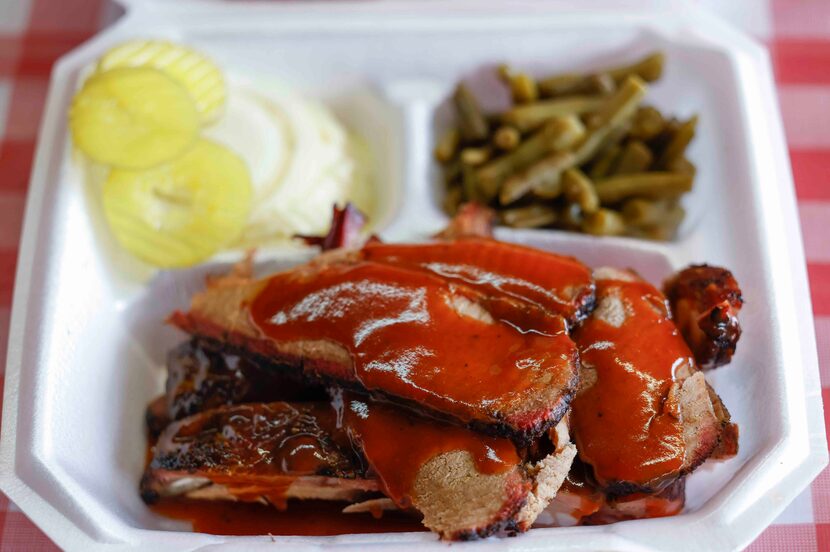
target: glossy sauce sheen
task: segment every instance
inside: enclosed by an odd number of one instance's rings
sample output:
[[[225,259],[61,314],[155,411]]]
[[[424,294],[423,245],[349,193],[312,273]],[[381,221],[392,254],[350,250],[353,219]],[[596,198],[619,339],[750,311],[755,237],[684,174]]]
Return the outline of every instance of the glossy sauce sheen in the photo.
[[[443,453],[454,451],[465,451],[469,453],[479,474],[500,474],[516,468],[520,462],[515,445],[508,439],[485,436],[464,428],[424,418],[388,404],[366,400],[359,396],[345,392],[333,403],[341,423],[353,439],[357,441],[368,463],[380,481],[385,494],[403,508],[410,507],[414,482],[421,467],[433,458]]]
[[[182,499],[165,499],[150,507],[153,511],[166,517],[191,522],[194,531],[218,535],[285,535],[322,536],[348,534],[425,531],[417,517],[398,511],[386,511],[379,519],[369,513],[342,514],[344,503],[310,500],[291,501],[287,510],[281,511],[263,504],[219,501],[202,501]]]
[[[664,296],[650,284],[640,281],[599,280],[597,284],[597,308],[589,319],[573,334],[581,353],[584,385],[589,385],[595,370],[596,382],[578,393],[572,404],[572,418],[573,432],[581,459],[593,467],[595,477],[601,483],[623,481],[644,484],[676,471],[683,465],[685,450],[679,412],[666,401],[676,371],[692,364],[691,353],[668,314]]]
[[[464,421],[475,419],[505,420],[517,427],[532,426],[547,418],[553,405],[538,405],[533,412],[518,411],[529,402],[527,398],[544,394],[550,386],[566,387],[573,377],[573,364],[576,348],[561,326],[551,335],[522,331],[521,327],[494,320],[478,301],[479,294],[470,288],[450,283],[429,273],[376,263],[361,262],[353,265],[335,264],[314,272],[311,277],[296,271],[278,274],[269,279],[263,290],[251,302],[250,309],[254,323],[268,336],[276,340],[329,340],[346,347],[352,358],[356,377],[364,387],[411,400]]]
[[[490,239],[468,238],[454,241],[425,244],[399,244],[369,243],[362,250],[363,258],[372,261],[388,262],[429,271],[449,280],[455,280],[487,295],[498,295],[529,303],[551,313],[560,315],[571,321],[575,320],[593,292],[593,282],[590,269],[576,259]]]
[[[244,477],[295,476],[312,475],[350,467],[348,460],[339,453],[339,448],[334,446],[332,440],[336,433],[334,414],[325,403],[272,403],[264,404],[240,405],[195,416],[174,424],[163,433],[156,444],[152,467],[175,470],[198,466],[201,472],[212,472],[211,479],[218,483],[232,483]]]

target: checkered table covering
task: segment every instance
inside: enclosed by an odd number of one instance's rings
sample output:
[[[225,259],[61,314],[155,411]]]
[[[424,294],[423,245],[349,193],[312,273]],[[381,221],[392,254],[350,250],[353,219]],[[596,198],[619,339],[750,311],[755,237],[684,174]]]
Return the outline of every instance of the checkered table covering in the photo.
[[[830,232],[826,229],[830,214],[830,0],[700,0],[766,41],[771,49],[795,181],[810,280],[823,394],[825,404],[830,403]],[[0,359],[5,359],[16,260],[26,193],[39,122],[47,90],[51,65],[62,55],[117,18],[121,10],[103,0],[0,0]],[[830,469],[826,470],[748,549],[753,552],[780,551],[830,551]],[[57,548],[10,500],[0,494],[0,552],[8,550],[41,551]],[[0,392],[4,380],[0,371]]]

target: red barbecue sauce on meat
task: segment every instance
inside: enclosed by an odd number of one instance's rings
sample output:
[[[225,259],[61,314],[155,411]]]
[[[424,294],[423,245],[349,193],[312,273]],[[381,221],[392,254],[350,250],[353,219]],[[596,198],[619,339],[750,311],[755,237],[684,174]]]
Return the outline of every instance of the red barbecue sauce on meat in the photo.
[[[597,310],[573,333],[580,350],[584,388],[579,391],[572,404],[571,416],[573,433],[581,458],[593,467],[595,478],[603,484],[615,481],[624,481],[645,484],[679,469],[684,462],[685,448],[677,404],[666,400],[678,369],[693,364],[692,354],[672,321],[663,295],[651,285],[643,281],[599,280],[597,284]]]
[[[435,420],[425,418],[384,403],[366,400],[359,396],[345,392],[333,402],[343,427],[357,443],[373,472],[379,479],[385,494],[401,508],[410,508],[415,481],[421,467],[434,458],[444,453],[455,451],[465,451],[470,455],[478,472],[484,474],[500,474],[516,468],[521,462],[515,446],[509,439],[486,436],[462,427]]]
[[[457,281],[486,295],[509,298],[528,303],[548,313],[560,315],[571,321],[575,320],[593,293],[594,286],[590,268],[574,258],[550,253],[531,248],[484,238],[464,238],[453,241],[444,241],[426,244],[390,244],[379,242],[368,243],[361,251],[362,257],[368,261],[384,262],[431,272],[451,281]]]
[[[468,287],[451,283],[427,272],[378,263],[359,262],[351,265],[337,264],[307,274],[302,271],[290,271],[272,276],[249,304],[253,321],[265,335],[280,341],[329,340],[341,345],[350,353],[356,378],[369,390],[381,389],[387,393],[451,415],[463,421],[492,418],[493,411],[503,413],[508,422],[519,428],[534,427],[548,414],[536,408],[529,412],[523,406],[550,386],[566,387],[571,379],[576,347],[567,335],[565,321],[560,316],[558,326],[549,328],[546,334],[523,330],[523,326],[492,319],[483,321],[475,316],[491,317],[478,301],[480,294]]]

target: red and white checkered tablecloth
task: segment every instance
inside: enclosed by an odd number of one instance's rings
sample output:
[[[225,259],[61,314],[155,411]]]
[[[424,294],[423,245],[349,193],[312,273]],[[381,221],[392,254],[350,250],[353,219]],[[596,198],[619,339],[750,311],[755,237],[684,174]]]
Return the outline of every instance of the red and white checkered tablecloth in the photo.
[[[794,174],[812,294],[824,403],[830,405],[830,231],[826,230],[830,214],[830,0],[699,0],[768,42],[774,60],[779,93]],[[5,359],[15,266],[25,200],[37,131],[53,62],[116,18],[120,10],[103,0],[0,0],[0,359]],[[826,470],[748,549],[753,552],[780,551],[830,551],[830,469]],[[55,550],[55,545],[6,498],[0,494],[0,552],[11,550]],[[0,392],[4,381],[0,372]],[[824,414],[829,427],[830,417]]]

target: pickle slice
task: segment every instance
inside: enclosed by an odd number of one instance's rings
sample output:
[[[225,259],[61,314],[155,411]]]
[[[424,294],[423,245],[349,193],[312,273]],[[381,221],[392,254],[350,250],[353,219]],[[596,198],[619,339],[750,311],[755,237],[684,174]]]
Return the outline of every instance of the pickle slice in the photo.
[[[98,71],[105,71],[120,67],[150,67],[162,71],[183,86],[192,97],[195,102],[203,123],[215,121],[220,115],[227,96],[227,91],[223,74],[220,68],[204,55],[180,45],[160,40],[136,40],[124,43],[109,50],[98,62]]]
[[[157,267],[169,268],[190,266],[207,258],[237,238],[246,223],[251,205],[252,189],[249,171],[243,160],[230,150],[209,140],[201,139],[182,156],[171,163],[145,171],[113,170],[103,187],[103,204],[107,220],[119,243],[137,257]]]
[[[171,160],[180,155],[195,141],[200,127],[196,107],[185,89],[163,73],[151,68],[122,68],[91,76],[74,98],[69,112],[69,122],[74,144],[95,162],[119,168],[134,169],[148,168]]]

